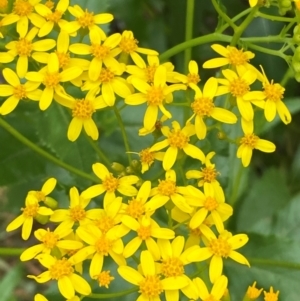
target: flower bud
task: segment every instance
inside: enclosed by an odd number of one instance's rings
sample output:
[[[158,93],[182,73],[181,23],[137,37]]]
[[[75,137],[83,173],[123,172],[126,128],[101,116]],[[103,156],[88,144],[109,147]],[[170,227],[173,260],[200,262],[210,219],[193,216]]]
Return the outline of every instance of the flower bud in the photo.
[[[113,162],[111,165],[111,167],[114,171],[119,172],[120,172],[124,171],[125,167],[121,164],[116,162]]]
[[[58,202],[54,199],[50,197],[47,196],[44,201],[44,202],[49,208],[53,210],[57,209],[58,205]]]
[[[35,218],[36,221],[43,225],[47,223],[49,220],[49,216],[46,216],[38,214]]]

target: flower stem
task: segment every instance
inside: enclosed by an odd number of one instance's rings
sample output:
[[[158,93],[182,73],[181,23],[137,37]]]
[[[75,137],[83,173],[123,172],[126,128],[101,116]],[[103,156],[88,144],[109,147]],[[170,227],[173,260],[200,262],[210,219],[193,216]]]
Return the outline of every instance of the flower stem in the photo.
[[[20,256],[23,252],[26,249],[22,248],[0,248],[0,255],[3,256]]]
[[[193,28],[194,8],[194,4],[195,6],[194,0],[187,0],[186,17],[186,22],[185,41],[188,41],[192,39],[193,33]],[[185,50],[184,57],[184,63],[185,73],[189,72],[188,71],[188,64],[191,59],[192,48],[188,48]]]
[[[137,292],[139,288],[138,287],[134,287],[134,288],[120,292],[109,294],[92,294],[88,296],[87,297],[95,299],[112,299],[112,298],[124,296],[130,294],[134,292]]]

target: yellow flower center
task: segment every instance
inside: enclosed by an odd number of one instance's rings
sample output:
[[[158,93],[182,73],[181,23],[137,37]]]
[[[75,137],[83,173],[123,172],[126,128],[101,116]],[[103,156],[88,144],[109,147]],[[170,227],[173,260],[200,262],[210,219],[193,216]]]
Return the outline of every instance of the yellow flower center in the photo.
[[[226,258],[228,257],[231,250],[231,246],[228,244],[227,240],[222,239],[224,238],[219,237],[218,239],[214,239],[210,241],[209,246],[210,250],[214,255]]]
[[[62,17],[62,12],[56,10],[56,11],[46,16],[46,19],[51,22],[58,23],[59,19],[60,21]]]
[[[172,130],[169,134],[168,141],[171,147],[173,147],[177,148],[182,149],[187,145],[189,141],[189,137],[184,134],[181,130],[177,130],[173,129]]]
[[[38,203],[34,204],[30,204],[25,207],[26,208],[21,208],[21,209],[23,212],[24,217],[26,218],[31,217],[35,217],[38,213],[39,207]]]
[[[102,184],[103,184],[103,185],[107,192],[113,192],[118,189],[119,183],[119,179],[114,177],[111,173],[110,175],[106,177]]]
[[[93,26],[95,22],[94,21],[94,14],[93,12],[89,12],[86,10],[83,15],[78,18],[77,19],[78,22],[81,26],[83,28],[91,26]]]
[[[240,144],[246,145],[247,146],[251,148],[252,149],[254,149],[255,148],[257,143],[259,139],[259,137],[252,133],[250,134],[245,134],[245,136],[241,138]]]
[[[238,78],[236,79],[235,79],[231,82],[230,82],[229,86],[229,90],[232,95],[236,97],[241,97],[245,95],[250,89],[249,85],[244,79]]]
[[[177,189],[176,184],[174,181],[170,180],[159,180],[158,191],[161,194],[166,196],[170,196],[176,193]]]
[[[199,238],[202,237],[203,234],[202,233],[199,228],[191,229],[189,226],[188,229],[191,235],[199,237]]]
[[[236,66],[243,65],[249,61],[248,57],[247,57],[246,53],[243,52],[243,50],[240,50],[235,48],[231,48],[228,55],[228,59],[230,64],[234,66]]]
[[[190,83],[198,84],[196,83],[200,82],[200,77],[199,75],[194,73],[193,75],[193,73],[189,73],[187,76],[187,81],[188,85]]]
[[[21,17],[24,16],[26,16],[32,13],[34,8],[27,0],[16,0],[14,3],[13,12]]]
[[[246,294],[249,299],[253,299],[254,300],[258,298],[261,293],[262,289],[258,289],[254,286],[256,286],[256,282],[254,282],[252,286],[249,286]]]
[[[56,73],[47,73],[44,79],[43,83],[46,87],[50,88],[54,88],[58,86],[60,82],[60,76],[58,72],[54,72]]]
[[[25,86],[20,84],[21,85],[19,85],[15,87],[14,86],[14,90],[13,95],[18,99],[23,99],[27,97],[26,93],[26,89]]]
[[[208,211],[212,211],[216,209],[219,205],[219,203],[214,199],[216,198],[208,197],[207,197],[204,203],[204,206]]]
[[[145,70],[145,72],[148,84],[149,83],[153,83],[154,79],[154,75],[157,68],[157,66],[155,65],[151,65],[153,66],[147,66]]]
[[[82,221],[84,218],[85,220],[86,215],[86,211],[80,206],[82,205],[78,205],[71,208],[70,209],[70,215],[71,219],[75,222]]]
[[[215,168],[211,167],[205,167],[201,169],[202,173],[203,181],[207,183],[213,183],[211,182],[215,181],[216,177],[217,177],[218,173]]]
[[[143,215],[145,211],[145,208],[143,203],[141,200],[133,199],[128,202],[128,206],[126,209],[126,213],[132,217],[136,219],[137,219]]]
[[[100,60],[103,60],[109,56],[110,52],[110,48],[104,45],[94,44],[92,44],[90,50],[91,54],[95,57]]]
[[[165,260],[164,259],[161,265],[161,273],[166,277],[173,277],[180,276],[184,274],[184,269],[182,261],[179,258],[175,257],[174,258],[170,258]]]
[[[49,269],[50,274],[51,278],[57,280],[62,278],[65,276],[70,276],[74,271],[73,267],[72,269],[72,265],[66,258],[62,258],[62,259],[56,261]]]
[[[114,225],[114,220],[110,217],[106,215],[102,215],[100,219],[95,220],[95,224],[104,234],[108,232]]]
[[[32,49],[32,45],[31,41],[29,41],[25,38],[20,38],[18,42],[16,44],[16,49],[19,56],[25,56],[29,57],[31,55]]]
[[[111,281],[115,279],[114,277],[110,276],[110,271],[102,271],[96,278],[98,281],[100,287],[104,286],[104,287],[108,288],[111,282]]]
[[[210,116],[215,106],[212,99],[206,97],[202,97],[202,98],[195,99],[193,103],[192,102],[191,107],[195,114],[199,115],[200,117],[205,116]]]
[[[147,104],[150,105],[158,106],[162,104],[165,97],[163,93],[163,91],[161,87],[158,87],[152,86],[147,92],[146,96],[147,100]]]
[[[58,58],[59,62],[59,66],[60,68],[64,68],[64,67],[68,66],[68,65],[70,61],[70,54],[68,53],[64,53],[56,51],[55,52]]]
[[[159,278],[159,276],[155,275],[147,275],[144,280],[142,280],[139,284],[139,288],[140,288],[139,292],[146,297],[151,299],[158,299],[157,297],[163,292],[163,288]]]
[[[90,119],[95,111],[93,104],[91,101],[84,99],[80,99],[82,100],[77,100],[75,103],[75,105],[72,110],[72,116],[84,120]]]
[[[107,68],[103,68],[102,67],[101,72],[99,76],[99,81],[102,83],[107,83],[111,82],[114,78],[115,74]]]
[[[267,301],[277,301],[278,299],[279,290],[277,293],[275,293],[272,291],[270,292],[264,292],[264,300]]]
[[[41,201],[45,201],[46,196],[45,195],[42,191],[35,191],[35,195],[39,202]]]
[[[120,49],[124,52],[129,54],[136,51],[138,47],[138,45],[137,47],[138,41],[135,39],[134,38],[122,37],[122,38],[119,44]]]
[[[150,166],[154,161],[154,153],[149,151],[150,148],[147,148],[143,150],[139,153],[140,160],[141,162],[149,165]]]
[[[50,231],[48,227],[47,232],[44,236],[43,235],[42,241],[45,247],[49,249],[53,249],[56,245],[59,238],[59,236],[53,232]]]
[[[137,231],[138,237],[143,240],[145,240],[151,237],[151,226],[141,226]]]
[[[98,253],[104,256],[108,256],[109,252],[111,249],[113,245],[113,242],[110,240],[104,235],[99,239],[98,239],[95,245],[95,246],[97,253]]]
[[[270,83],[272,84],[265,84],[264,87],[264,93],[266,97],[266,99],[276,102],[281,100],[283,97],[283,95],[285,90],[280,84],[276,84]]]
[[[44,5],[47,6],[51,11],[54,7],[55,3],[51,0],[47,0]]]
[[[202,300],[205,301],[218,301],[213,295],[209,295],[206,299]]]
[[[1,0],[0,3],[0,9],[4,9],[7,8],[8,5],[8,1],[6,0]]]

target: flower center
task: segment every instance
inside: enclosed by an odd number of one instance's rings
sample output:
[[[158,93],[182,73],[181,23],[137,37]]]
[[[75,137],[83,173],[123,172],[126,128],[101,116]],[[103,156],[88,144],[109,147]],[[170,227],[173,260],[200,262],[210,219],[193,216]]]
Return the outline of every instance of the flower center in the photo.
[[[238,78],[236,79],[235,79],[231,82],[230,82],[229,86],[229,90],[232,95],[236,97],[241,97],[247,93],[250,89],[249,85],[244,79]]]
[[[52,13],[47,16],[46,17],[47,20],[51,22],[58,23],[59,19],[60,21],[62,17],[62,12],[61,12],[57,10],[56,11]]]
[[[72,116],[84,120],[90,119],[95,111],[93,104],[91,101],[84,99],[80,99],[82,100],[77,100],[73,109],[72,110]]]
[[[202,233],[199,228],[191,229],[189,226],[188,229],[191,235],[199,237],[199,238],[202,237],[203,234]]]
[[[141,226],[137,231],[138,237],[143,240],[145,240],[151,237],[151,226]]]
[[[113,242],[110,240],[104,235],[102,237],[98,239],[95,246],[97,253],[98,253],[104,256],[108,256],[109,252],[111,249],[113,245]]]
[[[219,205],[219,203],[214,199],[216,198],[208,197],[207,197],[204,203],[204,206],[208,211],[212,211],[216,209]]]
[[[97,279],[100,287],[103,286],[107,288],[108,288],[110,283],[111,283],[111,281],[115,279],[115,278],[110,275],[110,271],[103,271],[96,277],[96,281]]]
[[[47,0],[44,4],[46,6],[51,10],[54,8],[55,3],[51,0]]]
[[[231,48],[228,55],[228,59],[231,65],[237,66],[242,65],[243,65],[249,61],[249,59],[247,57],[246,53],[243,52],[243,50],[240,50],[235,48]]]
[[[14,88],[14,93],[13,91],[14,96],[18,99],[23,99],[27,97],[26,92],[26,87],[25,89],[24,85],[20,85],[22,84],[19,85],[15,87]]]
[[[171,147],[175,147],[181,149],[182,149],[187,145],[189,141],[189,137],[184,134],[181,130],[177,130],[173,129],[170,133],[168,139],[168,141]]]
[[[57,280],[64,277],[64,276],[68,276],[72,274],[74,271],[73,267],[72,269],[72,265],[66,258],[62,258],[62,259],[56,261],[49,269],[50,274],[51,278]]]
[[[140,293],[148,298],[158,299],[157,297],[163,292],[163,288],[158,275],[149,275],[145,277],[145,279],[140,282],[139,286],[140,290],[139,291]]]
[[[248,287],[247,293],[246,293],[248,298],[251,300],[253,299],[254,300],[258,298],[262,290],[263,289],[258,289],[255,287],[256,283],[255,281],[253,285]]]
[[[25,56],[29,57],[31,55],[32,49],[32,45],[31,41],[29,41],[25,38],[20,38],[16,45],[17,52],[19,56]]]
[[[48,227],[47,232],[44,236],[43,235],[42,241],[46,248],[51,249],[53,249],[56,245],[59,238],[59,236],[53,232],[50,231]]]
[[[91,54],[95,57],[100,60],[103,60],[109,56],[110,52],[110,48],[104,45],[92,44],[90,50]]]
[[[149,151],[150,149],[151,148],[147,148],[143,150],[139,153],[140,160],[141,162],[149,165],[150,166],[154,161],[154,153]]]
[[[270,83],[272,84],[268,84],[264,85],[264,94],[266,95],[266,99],[276,102],[281,100],[283,97],[283,95],[285,90],[280,84],[276,84]]]
[[[175,257],[174,258],[170,258],[162,262],[161,269],[162,274],[166,277],[173,277],[180,276],[184,274],[184,270],[182,261],[179,258]]]
[[[163,91],[161,87],[158,87],[152,86],[147,92],[146,96],[147,100],[147,104],[150,105],[158,106],[162,104],[162,103],[165,98]]]
[[[145,211],[145,209],[144,205],[141,200],[133,199],[128,202],[128,206],[126,209],[126,213],[132,217],[136,219],[137,219],[143,215]]]
[[[86,213],[84,209],[79,205],[76,206],[72,208],[70,208],[70,215],[71,219],[75,222],[81,221],[81,220],[85,219],[86,215]]]
[[[245,136],[241,138],[240,144],[246,145],[247,146],[251,148],[252,149],[254,149],[255,148],[257,143],[259,139],[259,137],[252,133],[250,134],[245,134]]]
[[[47,73],[44,79],[43,83],[46,87],[50,88],[54,88],[58,86],[60,81],[60,76],[58,72],[54,72],[56,73]]]
[[[151,65],[153,66],[147,66],[145,70],[145,72],[148,84],[149,83],[153,83],[154,79],[154,75],[157,68],[157,66],[155,65]]]
[[[267,301],[278,301],[278,294],[273,292],[264,292],[264,300]]]
[[[136,51],[138,47],[138,45],[137,47],[138,41],[135,39],[134,38],[122,37],[121,42],[120,40],[119,47],[120,47],[122,51],[129,54]]]
[[[107,192],[113,192],[118,189],[119,183],[119,179],[114,177],[111,173],[110,175],[106,177],[102,184],[103,184],[103,185]]]
[[[114,220],[110,217],[106,215],[102,215],[101,218],[95,221],[95,224],[104,234],[108,232],[114,225]]]
[[[196,83],[200,82],[200,77],[199,75],[194,73],[195,74],[189,73],[187,76],[187,81],[188,85],[190,83],[198,84]]]
[[[70,61],[70,54],[68,53],[64,53],[56,51],[55,52],[58,58],[59,62],[59,66],[60,68],[64,68],[64,67],[68,66],[68,65]]]
[[[13,12],[21,17],[24,16],[26,16],[33,12],[34,7],[26,0],[16,0],[14,3]]]
[[[8,1],[6,0],[1,0],[0,3],[0,9],[4,9],[7,8],[8,5]]]
[[[42,191],[35,191],[35,195],[39,202],[41,201],[45,201],[46,196],[45,195]]]
[[[93,26],[94,24],[94,14],[93,12],[89,12],[86,10],[83,15],[77,18],[78,23],[80,24],[82,28],[89,27],[89,26]]]
[[[217,300],[213,295],[210,295],[205,299],[202,301],[217,301]]]
[[[101,72],[99,76],[99,81],[102,83],[106,83],[107,81],[107,83],[111,82],[114,78],[115,74],[107,68],[103,68],[102,67]]]
[[[216,177],[217,177],[218,173],[215,168],[211,167],[206,167],[201,169],[202,173],[203,181],[209,183],[213,183],[211,182],[215,181]]]
[[[176,183],[174,181],[170,180],[159,180],[158,190],[160,194],[168,196],[170,196],[176,193],[177,189],[176,187]]]
[[[227,240],[222,239],[224,238],[219,237],[218,239],[214,239],[210,241],[209,246],[209,247],[211,251],[214,255],[227,258],[231,250],[231,246],[228,244]]]
[[[26,206],[27,207],[21,209],[23,212],[24,217],[26,218],[31,217],[35,217],[38,213],[39,206],[38,203],[34,203],[36,204],[30,204]]]
[[[213,109],[215,107],[212,99],[205,97],[201,97],[203,98],[198,98],[194,100],[194,101],[191,105],[191,107],[195,114],[199,115],[200,117],[205,116],[210,116]]]

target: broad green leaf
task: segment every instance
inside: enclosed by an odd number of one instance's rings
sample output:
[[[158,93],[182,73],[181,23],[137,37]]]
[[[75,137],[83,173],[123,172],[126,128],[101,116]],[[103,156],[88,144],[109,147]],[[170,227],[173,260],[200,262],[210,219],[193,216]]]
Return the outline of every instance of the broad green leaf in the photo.
[[[15,266],[11,268],[7,274],[0,280],[0,290],[1,292],[0,297],[0,301],[10,301],[11,299],[11,295],[14,289],[19,285],[21,280],[24,276],[21,269],[20,265],[15,265]]]

